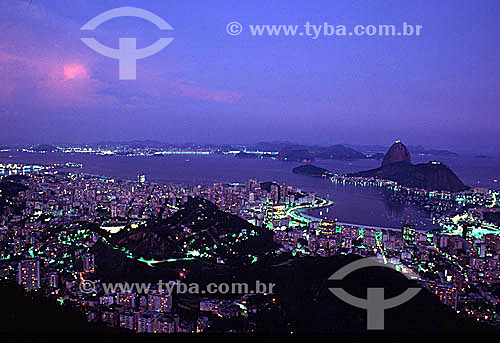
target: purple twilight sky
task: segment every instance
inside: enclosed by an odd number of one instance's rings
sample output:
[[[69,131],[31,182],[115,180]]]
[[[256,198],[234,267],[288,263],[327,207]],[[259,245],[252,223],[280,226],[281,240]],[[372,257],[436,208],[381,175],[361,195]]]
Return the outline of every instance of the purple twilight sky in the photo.
[[[457,150],[497,151],[500,146],[500,23],[500,0],[393,1],[381,0],[272,1],[264,0],[173,1],[133,0],[1,0],[0,8],[0,143],[89,143],[105,140],[153,139],[166,142],[235,143],[281,140],[312,144],[358,143],[387,145],[397,139],[431,148],[445,148]],[[302,26],[306,23],[344,25],[350,30],[356,25],[403,24],[422,25],[421,36],[318,36],[252,36],[248,25],[265,24]],[[119,37],[136,37],[138,48],[146,47],[162,37],[173,37],[173,42],[157,54],[137,61],[137,80],[118,80],[118,61],[99,54],[80,41],[81,37],[93,37],[106,46],[117,48]],[[102,12],[125,5],[139,7],[155,13],[175,29],[166,33],[144,19],[128,17],[111,19],[90,32],[80,31],[81,26]],[[228,35],[226,25],[233,21],[241,22],[244,31],[238,36]]]

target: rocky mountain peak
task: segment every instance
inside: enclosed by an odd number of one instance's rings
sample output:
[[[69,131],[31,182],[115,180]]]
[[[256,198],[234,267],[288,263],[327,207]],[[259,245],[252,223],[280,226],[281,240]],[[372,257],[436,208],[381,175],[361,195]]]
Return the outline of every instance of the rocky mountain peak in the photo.
[[[411,158],[409,150],[407,148],[401,141],[397,140],[389,149],[384,157],[382,164],[382,167],[388,165],[399,162],[406,162],[411,163]]]

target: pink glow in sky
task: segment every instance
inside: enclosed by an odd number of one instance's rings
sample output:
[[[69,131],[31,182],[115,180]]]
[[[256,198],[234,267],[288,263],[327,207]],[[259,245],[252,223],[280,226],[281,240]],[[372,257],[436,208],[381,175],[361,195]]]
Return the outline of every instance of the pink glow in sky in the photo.
[[[116,18],[90,32],[80,30],[82,25],[98,14],[118,6],[117,1],[107,0],[96,1],[76,0],[52,0],[48,1],[0,0],[0,143],[21,142],[28,138],[34,142],[84,142],[106,140],[152,139],[171,142],[246,142],[292,140],[296,143],[323,144],[353,143],[386,145],[398,138],[411,145],[424,145],[428,148],[498,151],[500,95],[500,28],[498,21],[500,6],[499,0],[461,0],[442,0],[438,2],[419,2],[369,1],[329,0],[283,2],[222,0],[210,5],[197,6],[184,2],[128,0],[127,5],[146,9],[161,17],[175,28],[167,34],[142,18]],[[253,36],[247,25],[260,23],[302,25],[306,22],[347,26],[409,23],[424,26],[419,37],[320,37],[316,39],[285,36],[275,37]],[[143,48],[166,36],[175,38],[174,42],[158,54],[137,61],[137,79],[132,82],[119,80],[119,61],[99,54],[84,44],[80,38],[93,37],[103,45],[117,49],[121,37],[137,38],[137,48]],[[246,28],[239,37],[228,35],[225,28],[231,20],[240,21]]]
[[[89,77],[87,71],[83,65],[79,64],[68,64],[64,65],[64,78],[67,80],[71,80],[81,78],[85,78]]]

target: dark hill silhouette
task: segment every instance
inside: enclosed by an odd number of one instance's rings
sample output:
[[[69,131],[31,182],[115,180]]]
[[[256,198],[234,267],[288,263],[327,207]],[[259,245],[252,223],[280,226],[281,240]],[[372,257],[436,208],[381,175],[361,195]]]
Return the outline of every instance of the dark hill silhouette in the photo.
[[[397,162],[382,167],[360,172],[348,174],[348,176],[369,177],[394,181],[404,186],[409,187],[429,190],[457,192],[469,189],[456,175],[449,167],[439,162],[431,162],[414,165],[408,162]]]
[[[322,159],[349,160],[362,159],[366,159],[365,155],[353,149],[340,144],[318,149],[317,151],[313,151],[313,155],[315,158]]]
[[[18,284],[11,282],[2,282],[0,285],[0,302],[2,306],[0,313],[0,333],[47,333],[52,334],[73,333],[128,333],[127,331],[109,328],[101,324],[96,324],[87,322],[86,316],[67,305],[60,305],[54,300],[48,299],[37,293],[26,293]]]
[[[402,162],[406,162],[410,163],[411,162],[411,158],[410,153],[406,146],[402,143],[400,141],[396,141],[389,149],[385,155],[383,160],[382,163],[382,167],[389,165],[393,163]]]
[[[327,169],[315,166],[316,165],[307,164],[309,165],[304,165],[293,168],[292,172],[296,174],[298,174],[317,177],[321,177],[321,176],[330,174],[330,173]]]
[[[295,259],[290,264],[272,268],[267,276],[261,276],[257,270],[255,274],[263,280],[277,280],[276,290],[277,296],[283,304],[284,321],[290,323],[289,328],[297,333],[318,332],[366,332],[366,310],[357,308],[345,303],[332,294],[327,288],[332,287],[340,287],[355,296],[365,298],[367,287],[381,287],[385,289],[385,298],[389,298],[399,295],[409,287],[421,287],[414,281],[407,280],[402,274],[390,269],[381,267],[363,268],[348,275],[341,281],[328,281],[328,277],[343,266],[359,258],[353,255],[335,256],[325,258],[315,257]],[[471,333],[481,328],[472,321],[458,317],[454,311],[441,303],[437,297],[423,288],[413,299],[395,308],[385,311],[385,333],[430,333],[435,332],[446,333]],[[486,332],[490,327],[482,327]]]
[[[206,245],[217,246],[214,256],[238,260],[239,255],[247,256],[249,248],[255,255],[260,251],[266,251],[278,247],[272,240],[272,233],[266,229],[254,226],[242,218],[220,210],[217,206],[205,199],[194,197],[190,197],[186,203],[170,217],[165,220],[149,224],[146,229],[140,230],[119,239],[118,245],[125,247],[136,255],[148,258],[160,259],[186,257],[183,248],[188,243],[191,250],[203,250]],[[259,234],[246,239],[229,245],[220,243],[231,241],[236,241],[236,237],[246,230],[247,234],[253,231]],[[189,229],[189,233],[184,232]]]
[[[404,144],[397,140],[388,150],[383,159],[381,167],[365,171],[348,174],[348,176],[363,177],[369,177],[394,181],[403,186],[428,190],[458,192],[469,189],[449,167],[439,162],[434,161],[415,165],[411,163],[411,158],[410,153]]]
[[[271,283],[275,284],[272,297],[276,299],[276,307],[256,324],[257,333],[344,333],[378,333],[366,329],[366,310],[351,306],[338,298],[329,291],[329,287],[338,287],[357,297],[366,298],[366,289],[371,286],[384,288],[385,298],[391,298],[400,294],[410,287],[422,287],[414,281],[409,280],[401,274],[391,269],[380,267],[364,268],[351,273],[340,281],[328,281],[329,277],[343,266],[360,258],[354,255],[342,255],[327,257],[296,257],[285,254],[253,264],[245,265],[221,265],[200,260],[183,262],[148,269],[144,276],[152,280],[165,279],[167,268],[183,268],[186,276],[183,280],[186,284],[197,283],[202,289],[211,283],[228,283],[235,282],[255,285],[256,281],[267,284]],[[408,334],[425,333],[451,333],[455,334],[478,333],[495,333],[494,329],[478,324],[472,320],[461,317],[448,307],[440,302],[439,298],[423,288],[414,298],[399,306],[385,311],[385,330],[379,333],[404,333]],[[192,296],[178,295],[176,303],[193,302]],[[135,270],[123,271],[123,279],[128,281]],[[215,298],[226,298],[228,294],[211,294]],[[134,281],[139,281],[140,274],[135,273]]]
[[[308,149],[296,149],[289,147],[287,147],[280,151],[278,155],[278,158],[283,160],[292,161],[310,161],[314,160],[314,158]]]

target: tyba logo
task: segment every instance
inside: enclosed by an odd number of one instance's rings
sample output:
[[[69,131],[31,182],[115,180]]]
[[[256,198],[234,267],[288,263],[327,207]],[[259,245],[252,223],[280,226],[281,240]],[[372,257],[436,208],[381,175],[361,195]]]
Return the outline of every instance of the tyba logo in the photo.
[[[97,52],[105,56],[119,60],[119,80],[136,80],[136,66],[137,60],[150,56],[160,51],[172,42],[174,38],[161,38],[151,45],[141,49],[136,49],[136,38],[119,38],[119,49],[114,49],[103,45],[93,38],[80,38],[85,44]],[[161,30],[174,30],[171,26],[160,17],[150,12],[143,9],[132,7],[120,7],[101,13],[82,26],[80,30],[94,30],[101,24],[111,19],[122,17],[136,17],[144,19],[154,24]]]
[[[367,330],[384,330],[384,310],[396,307],[412,299],[422,288],[409,288],[404,292],[399,295],[389,299],[384,299],[384,288],[367,288],[367,298],[365,299],[356,297],[348,293],[343,288],[328,288],[332,293],[343,301],[353,306],[367,310]],[[376,258],[365,258],[353,262],[343,267],[329,277],[329,280],[341,280],[350,273],[361,268],[377,266],[395,269],[394,265],[379,263]]]

